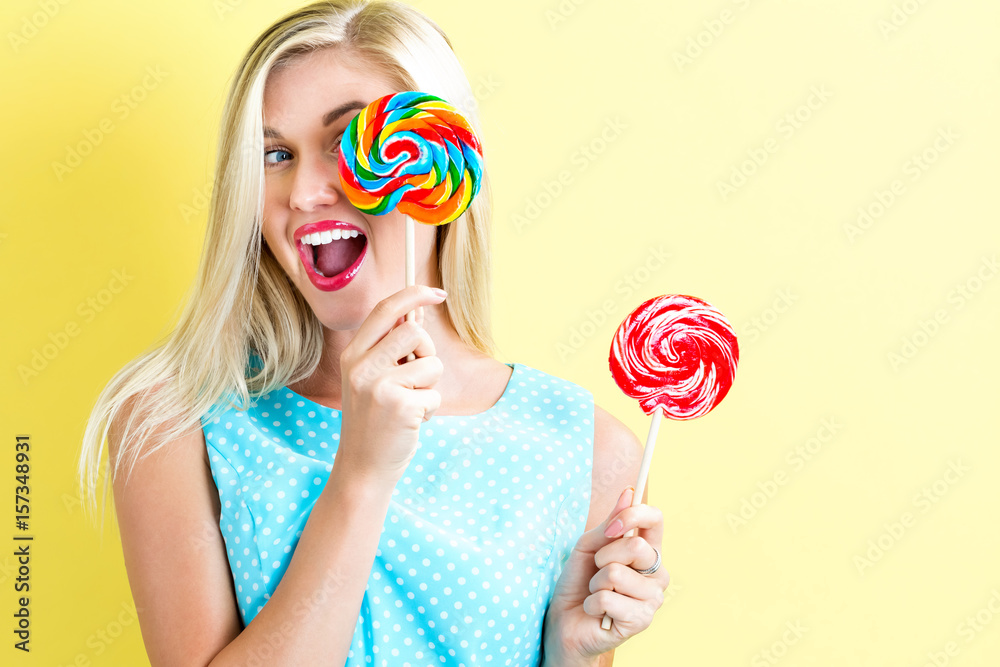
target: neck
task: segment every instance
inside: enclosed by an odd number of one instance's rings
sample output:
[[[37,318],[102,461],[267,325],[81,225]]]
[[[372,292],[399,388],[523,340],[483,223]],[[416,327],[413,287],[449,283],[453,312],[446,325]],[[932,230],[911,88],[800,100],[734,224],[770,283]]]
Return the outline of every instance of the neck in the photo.
[[[448,317],[444,303],[438,305],[424,306],[422,324],[433,342],[436,355],[441,359],[444,370],[442,378],[436,387],[443,395],[461,392],[466,383],[456,372],[472,360],[490,358],[463,342]],[[290,385],[294,391],[311,398],[322,398],[324,403],[336,407],[342,405],[342,376],[340,359],[343,352],[358,330],[333,330],[324,328],[324,348],[318,367],[309,378]]]

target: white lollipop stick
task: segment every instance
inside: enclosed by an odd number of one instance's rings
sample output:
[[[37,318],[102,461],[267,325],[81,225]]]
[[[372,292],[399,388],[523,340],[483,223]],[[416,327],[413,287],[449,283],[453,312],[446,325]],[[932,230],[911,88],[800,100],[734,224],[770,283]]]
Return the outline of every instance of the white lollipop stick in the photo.
[[[661,408],[657,408],[653,414],[644,450],[643,457],[631,504],[632,507],[639,505],[645,489],[659,427],[663,412]],[[601,627],[606,630],[610,630],[612,625],[612,618],[605,613]],[[630,537],[635,534],[634,528],[626,532],[622,537]]]
[[[415,285],[414,238],[414,220],[409,216],[405,214],[405,286],[408,287]],[[405,321],[415,321],[415,310],[410,310],[405,317]],[[415,357],[414,353],[410,352],[407,356],[407,361],[413,361]]]

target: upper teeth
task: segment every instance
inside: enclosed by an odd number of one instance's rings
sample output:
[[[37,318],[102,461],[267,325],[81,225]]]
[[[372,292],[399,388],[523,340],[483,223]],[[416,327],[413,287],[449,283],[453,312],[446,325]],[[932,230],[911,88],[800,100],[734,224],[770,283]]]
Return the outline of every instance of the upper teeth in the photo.
[[[333,241],[357,237],[359,234],[358,230],[337,229],[336,229],[305,235],[301,238],[302,243],[312,245],[319,245],[329,243]]]

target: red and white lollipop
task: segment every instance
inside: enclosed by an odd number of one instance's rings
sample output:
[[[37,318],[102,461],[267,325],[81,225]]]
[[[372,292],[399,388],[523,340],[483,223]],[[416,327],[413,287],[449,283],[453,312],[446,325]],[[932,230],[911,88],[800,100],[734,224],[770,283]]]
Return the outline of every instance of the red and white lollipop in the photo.
[[[737,339],[733,328],[722,313],[703,300],[683,295],[665,295],[647,300],[626,317],[615,333],[609,356],[610,369],[616,383],[627,396],[638,400],[643,411],[652,418],[639,475],[632,501],[633,506],[641,503],[662,414],[673,420],[689,420],[707,414],[725,398],[734,380],[739,354]],[[603,629],[611,629],[611,619],[606,615],[602,623]]]
[[[638,400],[644,412],[649,415],[659,408],[671,419],[686,420],[705,415],[722,401],[732,385],[738,361],[738,346],[735,333],[723,314],[708,303],[694,297],[679,295],[665,295],[648,300],[635,309],[620,325],[613,340],[609,360],[612,375],[619,387],[626,395]]]

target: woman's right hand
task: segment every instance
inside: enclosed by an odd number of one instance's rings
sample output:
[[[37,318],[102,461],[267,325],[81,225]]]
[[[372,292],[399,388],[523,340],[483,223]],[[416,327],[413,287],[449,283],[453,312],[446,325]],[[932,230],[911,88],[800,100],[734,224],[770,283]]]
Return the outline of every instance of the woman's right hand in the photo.
[[[406,313],[426,305],[440,304],[445,298],[445,292],[427,286],[415,285],[401,290],[379,302],[364,321],[341,355],[342,399],[342,424],[337,456],[355,474],[390,480],[393,484],[400,478],[416,451],[421,424],[431,417],[440,404],[440,393],[433,388],[442,375],[443,367],[430,337],[420,323],[404,321]],[[410,352],[416,354],[414,361],[404,362]]]

